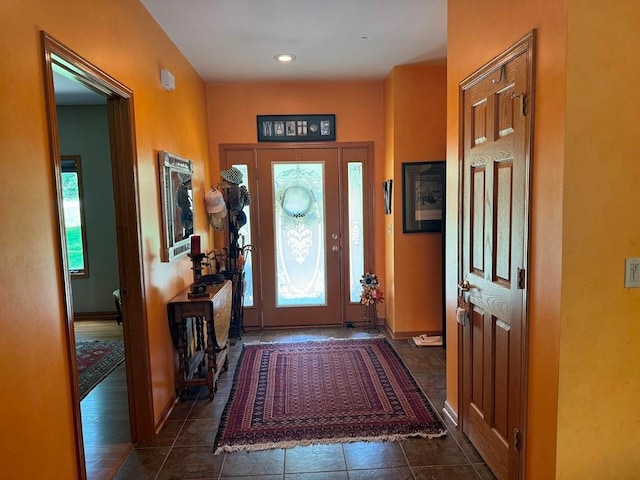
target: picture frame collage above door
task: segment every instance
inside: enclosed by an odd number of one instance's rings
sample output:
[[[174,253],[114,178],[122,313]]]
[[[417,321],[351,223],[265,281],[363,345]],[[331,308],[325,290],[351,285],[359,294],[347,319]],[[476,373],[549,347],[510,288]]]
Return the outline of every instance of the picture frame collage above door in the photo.
[[[258,142],[305,142],[328,141],[336,141],[335,114],[315,114],[313,115],[257,115],[257,134]]]

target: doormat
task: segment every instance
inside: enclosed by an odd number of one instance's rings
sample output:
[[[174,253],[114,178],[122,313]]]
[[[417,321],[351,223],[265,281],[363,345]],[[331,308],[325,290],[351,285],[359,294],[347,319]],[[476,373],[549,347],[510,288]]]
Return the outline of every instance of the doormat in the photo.
[[[431,438],[445,436],[446,430],[430,403],[397,354],[385,339],[355,339],[286,343],[251,344],[245,345],[240,357],[229,399],[224,411],[214,446],[215,453],[283,448],[321,443],[342,443],[360,441],[396,441],[415,436]]]
[[[426,346],[443,346],[442,336],[429,336],[425,334],[421,334],[423,335],[416,336],[409,339],[409,343],[415,346],[421,347]]]
[[[124,349],[124,342],[120,340],[110,340],[108,341],[76,342],[76,360],[79,379],[80,399],[82,399],[97,385],[113,371],[118,366],[125,360]]]

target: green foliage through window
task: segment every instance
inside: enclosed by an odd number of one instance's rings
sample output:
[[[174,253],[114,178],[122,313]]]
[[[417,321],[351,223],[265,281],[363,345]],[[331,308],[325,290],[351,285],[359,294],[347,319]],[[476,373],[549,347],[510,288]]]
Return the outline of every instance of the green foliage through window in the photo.
[[[62,187],[64,219],[66,234],[68,262],[70,273],[75,276],[88,276],[88,271],[86,257],[86,249],[84,217],[82,207],[82,186],[80,164],[80,156],[66,156],[62,158]]]

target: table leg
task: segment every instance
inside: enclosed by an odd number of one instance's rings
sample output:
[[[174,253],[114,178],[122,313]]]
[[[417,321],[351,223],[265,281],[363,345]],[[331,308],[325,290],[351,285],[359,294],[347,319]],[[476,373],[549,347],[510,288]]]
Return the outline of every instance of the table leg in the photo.
[[[214,376],[217,369],[216,362],[216,354],[213,336],[214,328],[212,319],[212,315],[208,315],[206,319],[207,323],[207,346],[206,350],[207,362],[208,367],[206,377],[207,381],[207,385],[209,388],[209,399],[213,400],[215,391]]]
[[[195,317],[196,327],[196,351],[205,351],[204,328],[204,317]],[[206,364],[206,359],[204,354],[202,359],[197,368],[197,373],[200,374],[202,373],[204,369]]]
[[[177,381],[178,392],[181,400],[186,400],[186,391],[185,380],[188,369],[188,358],[186,353],[187,343],[187,335],[186,322],[182,319],[176,323],[178,323],[178,343],[177,347],[179,356],[179,369]]]

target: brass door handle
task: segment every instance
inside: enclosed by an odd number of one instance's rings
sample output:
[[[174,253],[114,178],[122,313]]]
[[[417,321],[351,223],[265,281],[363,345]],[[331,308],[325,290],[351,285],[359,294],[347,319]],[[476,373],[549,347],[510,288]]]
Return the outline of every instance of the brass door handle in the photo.
[[[471,286],[467,279],[458,283],[457,288],[462,292],[467,292],[470,290]]]

